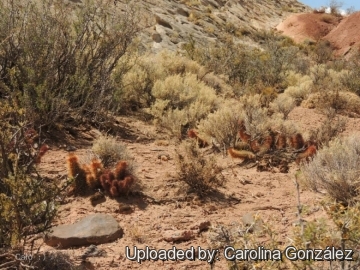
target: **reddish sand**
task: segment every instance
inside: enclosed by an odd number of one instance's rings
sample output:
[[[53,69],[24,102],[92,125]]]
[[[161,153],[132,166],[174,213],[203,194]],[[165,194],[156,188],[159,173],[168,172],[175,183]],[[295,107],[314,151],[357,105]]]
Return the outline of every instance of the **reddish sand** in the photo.
[[[360,12],[356,12],[346,17],[339,17],[332,15],[323,13],[293,14],[278,25],[276,29],[285,35],[291,37],[296,42],[300,43],[308,39],[316,41],[321,39],[329,41],[334,51],[335,55],[341,56],[348,55],[351,51],[351,54],[359,51],[360,47]]]
[[[294,14],[289,17],[279,24],[276,29],[286,35],[292,38],[296,42],[300,43],[306,40],[306,39],[317,40],[323,37],[335,28],[338,22],[338,18],[334,17],[331,23],[324,22],[322,18],[327,15],[332,16],[328,14],[314,13],[304,13],[302,14]]]
[[[358,52],[360,48],[360,12],[357,12],[345,18],[340,22],[338,26],[323,38],[330,42],[335,49],[337,55],[344,55],[348,54],[351,49],[354,53],[356,49]]]
[[[220,154],[212,154],[224,168],[222,173],[228,181],[225,186],[219,189],[220,194],[203,201],[192,194],[185,194],[184,183],[177,181],[175,153],[177,146],[170,141],[168,146],[156,142],[166,136],[152,125],[130,118],[124,118],[118,120],[127,125],[128,129],[135,133],[138,138],[152,138],[148,140],[127,140],[118,136],[119,140],[126,144],[137,165],[136,175],[143,185],[143,193],[149,197],[133,196],[116,200],[107,197],[106,201],[94,207],[90,204],[89,198],[73,197],[68,197],[65,202],[59,209],[59,216],[53,225],[72,223],[89,214],[96,213],[104,213],[112,215],[125,230],[124,237],[111,243],[98,245],[99,249],[104,249],[107,253],[107,257],[92,257],[87,259],[92,265],[89,269],[210,269],[209,263],[197,260],[193,261],[179,261],[175,262],[149,261],[139,264],[130,260],[125,257],[125,246],[143,248],[147,246],[158,249],[169,249],[175,246],[180,249],[192,247],[212,248],[209,241],[211,231],[205,231],[192,240],[174,244],[162,240],[164,234],[169,231],[186,230],[203,220],[209,220],[212,226],[221,225],[228,226],[234,222],[241,222],[244,215],[254,214],[260,217],[278,233],[279,244],[285,246],[290,245],[295,224],[298,220],[297,215],[297,199],[294,181],[296,173],[299,167],[295,164],[290,164],[290,170],[288,174],[265,172],[257,172],[255,168],[248,169],[234,164],[230,157],[224,157]],[[45,156],[39,167],[40,172],[56,181],[63,181],[66,177],[67,172],[65,160],[68,153],[54,144],[51,149]],[[289,117],[303,132],[316,128],[321,124],[325,117],[314,110],[297,107],[290,113]],[[327,216],[319,203],[325,196],[301,188],[301,202],[307,210],[303,217],[307,221]],[[346,133],[360,130],[360,119],[344,117],[347,122]],[[73,248],[75,249],[59,250],[70,255],[73,260],[85,251],[86,247]],[[132,207],[134,212],[126,215],[118,213],[119,201]],[[82,159],[89,159],[89,146],[82,146],[75,153]],[[230,269],[223,256],[216,263],[215,269]],[[56,251],[43,243],[39,238],[35,245],[41,245],[40,251]],[[169,161],[158,160],[158,154],[167,154],[171,157]],[[153,198],[156,202],[148,198]]]

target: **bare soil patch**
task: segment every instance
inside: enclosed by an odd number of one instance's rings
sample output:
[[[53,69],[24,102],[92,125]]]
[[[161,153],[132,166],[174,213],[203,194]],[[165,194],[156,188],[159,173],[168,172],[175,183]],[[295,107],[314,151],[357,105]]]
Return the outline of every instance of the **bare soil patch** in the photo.
[[[178,182],[176,174],[177,170],[175,156],[177,146],[173,142],[166,140],[166,135],[152,125],[132,118],[120,118],[138,139],[133,140],[117,138],[125,143],[137,166],[136,174],[143,188],[140,192],[114,200],[108,197],[102,203],[92,206],[88,197],[68,197],[59,210],[59,216],[54,225],[73,223],[87,215],[94,213],[104,213],[112,215],[124,230],[124,236],[116,241],[111,243],[98,245],[98,248],[106,251],[106,257],[91,257],[87,259],[95,269],[209,269],[208,263],[200,261],[180,261],[174,262],[146,261],[141,264],[128,260],[125,256],[125,246],[142,248],[149,247],[157,249],[170,249],[174,246],[179,249],[194,247],[210,248],[207,231],[196,234],[194,239],[184,242],[172,244],[163,240],[164,235],[169,231],[188,230],[195,224],[202,220],[210,221],[211,225],[229,225],[235,222],[240,222],[245,214],[259,214],[265,223],[271,224],[279,235],[279,244],[286,245],[291,237],[291,233],[298,220],[297,215],[297,200],[294,179],[299,166],[292,162],[288,173],[257,172],[255,167],[250,169],[233,162],[230,157],[216,154],[216,159],[225,169],[222,173],[228,180],[225,186],[220,188],[218,193],[202,199],[193,194],[184,193],[183,182]],[[68,153],[65,149],[53,146],[39,166],[40,172],[55,181],[63,181],[67,178],[66,159]],[[290,113],[289,118],[296,121],[301,129],[306,130],[316,128],[326,117],[311,109],[297,107]],[[303,219],[308,220],[327,216],[319,204],[324,194],[317,194],[301,189],[301,203],[307,208]],[[80,257],[87,247],[80,247],[62,250],[80,263]],[[346,133],[360,130],[360,120],[347,118]],[[86,159],[91,147],[87,146],[74,151],[81,158]],[[215,265],[216,269],[228,269],[225,257],[221,257]],[[54,248],[44,245],[40,239],[35,244],[43,251],[54,251]],[[171,158],[165,161],[158,158],[161,153]],[[123,206],[131,207],[132,211],[118,211]],[[140,138],[152,138],[145,140]]]

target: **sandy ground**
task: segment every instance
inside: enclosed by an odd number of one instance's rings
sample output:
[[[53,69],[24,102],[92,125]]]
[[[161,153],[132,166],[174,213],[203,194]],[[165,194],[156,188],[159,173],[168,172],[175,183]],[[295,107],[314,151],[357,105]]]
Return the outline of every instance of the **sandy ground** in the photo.
[[[168,146],[159,146],[157,142],[165,136],[152,125],[136,120],[128,118],[122,118],[118,121],[125,123],[138,137],[138,140],[130,140],[118,139],[125,143],[137,166],[136,174],[143,188],[142,192],[147,196],[133,195],[115,200],[107,197],[106,201],[93,207],[88,198],[76,197],[68,197],[65,204],[60,206],[59,215],[54,225],[72,223],[91,213],[106,213],[112,215],[119,223],[124,230],[124,236],[113,243],[102,244],[97,246],[107,252],[107,257],[100,257],[88,258],[94,269],[209,269],[209,264],[198,260],[192,261],[163,262],[159,261],[146,261],[141,264],[131,261],[125,257],[125,246],[143,248],[148,247],[156,249],[169,249],[174,246],[179,249],[186,249],[199,246],[204,249],[211,249],[209,238],[209,231],[202,232],[195,239],[185,242],[173,244],[162,240],[163,234],[169,230],[185,230],[202,220],[210,220],[212,227],[220,224],[227,226],[235,222],[240,222],[245,214],[255,214],[261,217],[266,224],[270,224],[278,234],[279,244],[284,246],[290,244],[291,234],[297,220],[297,200],[294,180],[298,165],[291,164],[289,173],[256,172],[256,168],[247,169],[234,163],[230,158],[221,154],[216,154],[217,161],[225,168],[223,174],[227,180],[226,186],[220,188],[218,194],[202,200],[191,194],[185,194],[184,183],[178,181],[176,177],[176,163],[174,159],[176,147],[170,140]],[[68,152],[54,144],[51,150],[47,153],[39,167],[41,173],[61,182],[67,176],[66,159]],[[295,121],[301,129],[308,130],[316,127],[321,124],[325,117],[314,110],[298,107],[290,113],[289,118]],[[319,204],[324,195],[301,189],[301,203],[308,209],[303,219],[310,220],[326,215]],[[355,131],[360,131],[360,119],[347,118],[346,134]],[[82,254],[86,247],[62,250],[73,258]],[[129,205],[135,210],[130,214],[118,214],[119,203]],[[88,158],[90,145],[75,151],[84,160]],[[215,265],[215,269],[227,269],[227,260],[221,256]],[[38,240],[36,245],[41,245],[40,251],[55,251],[51,247],[41,244],[43,240]],[[158,159],[158,154],[167,154],[172,158],[166,162]],[[151,138],[143,141],[139,138]]]

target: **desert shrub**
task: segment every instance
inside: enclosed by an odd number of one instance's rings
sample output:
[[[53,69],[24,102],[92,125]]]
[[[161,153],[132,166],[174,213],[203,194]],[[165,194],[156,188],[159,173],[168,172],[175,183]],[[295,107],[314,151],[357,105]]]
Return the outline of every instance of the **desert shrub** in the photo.
[[[182,142],[177,152],[177,158],[178,174],[179,180],[187,184],[190,189],[190,191],[195,192],[200,196],[204,196],[210,192],[215,190],[223,184],[225,180],[224,176],[221,173],[222,169],[213,157],[206,157],[200,150],[197,145],[195,140],[191,140]]]
[[[26,109],[29,120],[41,125],[50,126],[59,122],[63,123],[73,118],[80,120],[79,116],[91,117],[104,116],[106,111],[115,107],[113,97],[115,89],[111,75],[115,69],[119,60],[126,54],[132,41],[141,27],[135,8],[129,4],[120,17],[120,7],[116,7],[112,1],[98,1],[86,0],[81,7],[74,6],[68,7],[64,1],[43,0],[39,2],[19,1],[0,1],[0,62],[1,96],[16,96],[18,100],[18,105]]]
[[[311,92],[313,87],[313,83],[311,78],[308,76],[304,76],[298,81],[294,78],[297,82],[295,85],[290,86],[283,92],[287,95],[293,98],[294,98],[296,104],[299,105],[305,99],[306,99]]]
[[[39,150],[35,149],[34,144],[38,142],[37,139],[41,142],[37,132],[24,120],[26,111],[14,108],[14,104],[9,105],[9,101],[0,100],[0,245],[6,247],[12,247],[24,243],[29,235],[42,232],[48,229],[56,214],[57,198],[62,190],[62,188],[57,186],[55,181],[47,181],[36,171],[36,163],[40,161],[39,156],[41,157]]]
[[[219,223],[211,227],[208,234],[208,242],[213,249],[222,249],[225,253],[225,248],[233,248],[237,250],[253,249],[255,250],[259,247],[272,250],[277,249],[283,249],[279,244],[279,236],[275,229],[277,223],[273,220],[267,220],[266,222],[258,215],[251,215],[245,214],[241,222],[233,221],[227,225]],[[286,269],[286,262],[283,260],[254,260],[247,258],[236,260],[235,258],[227,260],[228,269],[234,270],[241,269],[252,269],[256,268],[263,269]],[[231,256],[235,255],[235,251],[226,249],[227,256]]]
[[[257,94],[258,95],[253,95],[245,96],[240,99],[240,102],[242,106],[241,117],[243,119],[246,131],[251,137],[253,139],[259,138],[266,134],[272,125],[272,122],[268,112],[268,108],[261,106],[261,96]]]
[[[325,147],[318,152],[311,162],[302,165],[301,170],[305,177],[307,183],[313,190],[318,191],[323,188],[329,195],[331,197],[337,201],[346,204],[351,204],[358,200],[359,183],[360,149],[360,145],[359,134],[354,134],[344,138],[336,138],[334,141],[330,142],[328,147]]]
[[[129,62],[131,68],[122,74],[122,72],[119,73],[115,72],[113,76],[116,88],[114,95],[114,99],[117,103],[116,110],[121,113],[125,113],[131,110],[135,111],[141,108],[149,107],[153,99],[151,92],[154,82],[156,77],[155,68],[145,61],[146,57],[144,56],[134,56]]]
[[[311,140],[317,142],[318,146],[318,147],[327,146],[328,146],[330,141],[337,137],[339,134],[345,130],[345,126],[346,122],[345,120],[336,115],[336,111],[335,110],[330,108],[326,111],[325,112],[326,118],[324,122],[322,123],[320,127],[314,130],[310,131],[310,135],[309,135]]]
[[[342,84],[348,89],[353,92],[360,96],[360,64],[359,60],[360,58],[360,54],[355,54],[349,62],[347,67],[348,71],[349,72],[343,72],[340,79]]]
[[[326,63],[333,58],[332,57],[333,50],[329,41],[325,41],[321,40],[317,42],[313,49],[314,57],[315,61],[320,64]],[[322,20],[324,20],[329,23],[333,22],[334,19],[332,15],[327,14],[323,14],[325,15],[322,15]]]
[[[101,160],[104,167],[109,167],[113,165],[117,162],[121,160],[126,160],[128,163],[128,168],[131,172],[134,168],[134,164],[130,161],[132,160],[127,150],[126,145],[118,141],[114,138],[110,136],[101,136],[93,142],[92,150],[96,157],[97,157]]]
[[[263,45],[264,50],[249,48],[243,45],[235,44],[227,44],[227,46],[217,45],[207,48],[199,48],[196,50],[197,54],[197,60],[216,74],[227,74],[230,84],[238,83],[242,85],[261,85],[266,87],[270,86],[274,87],[281,86],[289,70],[294,69],[293,64],[297,56],[298,49],[294,46],[285,46],[282,38],[274,37],[273,34],[265,34]]]
[[[326,110],[330,108],[334,109],[338,113],[348,114],[353,115],[351,114],[360,115],[360,98],[355,94],[351,92],[345,91],[331,90],[329,91],[319,92],[309,95],[308,99],[303,102],[302,106],[309,108],[316,108]]]
[[[226,97],[231,97],[234,95],[234,91],[231,85],[228,84],[226,79],[224,78],[220,75],[216,75],[212,72],[210,73],[208,73],[201,77],[199,79],[205,83],[207,85],[215,90],[217,94],[221,94],[225,96]]]
[[[226,150],[229,147],[234,147],[236,143],[237,139],[237,135],[239,130],[239,125],[241,118],[241,107],[240,103],[227,102],[219,109],[213,113],[210,113],[205,119],[201,120],[198,126],[199,131],[215,139],[215,141],[225,147]]]
[[[38,250],[34,252],[32,250],[24,252],[24,250],[20,250],[17,248],[9,250],[4,250],[0,249],[1,256],[0,259],[0,265],[5,267],[6,264],[6,269],[29,269],[46,270],[50,269],[57,270],[77,270],[84,269],[84,265],[78,265],[71,259],[69,255],[59,251],[51,252],[47,252],[43,253]],[[27,259],[19,258],[19,254],[27,254]]]
[[[339,14],[340,16],[340,9],[343,5],[343,2],[335,0],[330,0],[328,4],[330,8],[330,13],[338,16]]]
[[[327,14],[325,13],[322,15],[321,16],[320,20],[327,23],[332,23],[334,22],[336,18],[331,14]]]
[[[169,76],[164,80],[158,80],[154,85],[152,93],[156,100],[152,106],[150,111],[158,121],[160,125],[166,128],[179,138],[181,137],[181,126],[185,125],[194,126],[198,120],[203,118],[212,110],[216,107],[216,102],[217,98],[214,89],[207,86],[201,81],[197,80],[196,75],[188,74],[184,76],[177,75]],[[179,120],[173,124],[172,120]],[[167,125],[169,122],[171,126]]]
[[[130,109],[135,110],[142,108],[149,108],[156,98],[153,96],[152,89],[157,81],[164,81],[167,77],[176,75],[185,76],[188,74],[193,74],[197,76],[198,80],[205,82],[208,86],[212,87],[218,91],[227,93],[232,91],[231,87],[215,76],[207,73],[206,69],[195,61],[174,53],[172,52],[164,51],[156,55],[137,55],[131,62],[131,67],[122,77],[117,80],[118,86],[115,94],[115,98],[118,103],[121,110],[125,112]]]
[[[33,260],[31,263],[36,269],[43,270],[49,269],[60,270],[75,270],[80,269],[80,267],[75,265],[70,258],[70,256],[66,254],[59,251],[60,252],[46,252],[43,254],[37,254],[35,255]]]
[[[279,95],[270,105],[270,110],[271,108],[274,112],[278,112],[283,114],[285,120],[287,118],[288,114],[292,111],[296,104],[294,98],[291,97],[285,94],[281,94],[283,95]]]
[[[330,89],[332,90],[335,89],[341,89],[343,86],[341,81],[342,77],[349,73],[348,72],[347,70],[336,71],[332,69],[328,68],[328,66],[324,64],[317,64],[319,65],[315,65],[310,68],[310,76],[313,82],[314,86],[314,91],[326,91]]]

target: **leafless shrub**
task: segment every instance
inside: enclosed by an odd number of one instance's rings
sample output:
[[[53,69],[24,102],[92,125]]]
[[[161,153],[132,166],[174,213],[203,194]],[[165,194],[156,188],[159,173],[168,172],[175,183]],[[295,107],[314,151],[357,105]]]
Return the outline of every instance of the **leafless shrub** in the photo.
[[[354,134],[345,138],[337,138],[319,151],[311,162],[303,164],[301,167],[301,171],[302,171],[307,183],[313,190],[318,191],[321,189],[325,189],[330,196],[339,202],[346,204],[350,204],[359,199],[360,176],[360,139],[359,134]]]
[[[215,159],[211,157],[205,157],[198,147],[195,141],[191,140],[192,141],[184,141],[180,146],[177,154],[178,176],[180,181],[185,182],[192,191],[196,192],[199,196],[204,196],[208,193],[215,190],[224,183],[225,179],[221,173],[222,169],[217,163]]]
[[[330,0],[329,2],[328,0],[328,5],[330,9],[330,13],[335,15],[339,15],[340,13],[340,9],[343,5],[343,2],[341,1],[334,0]]]

